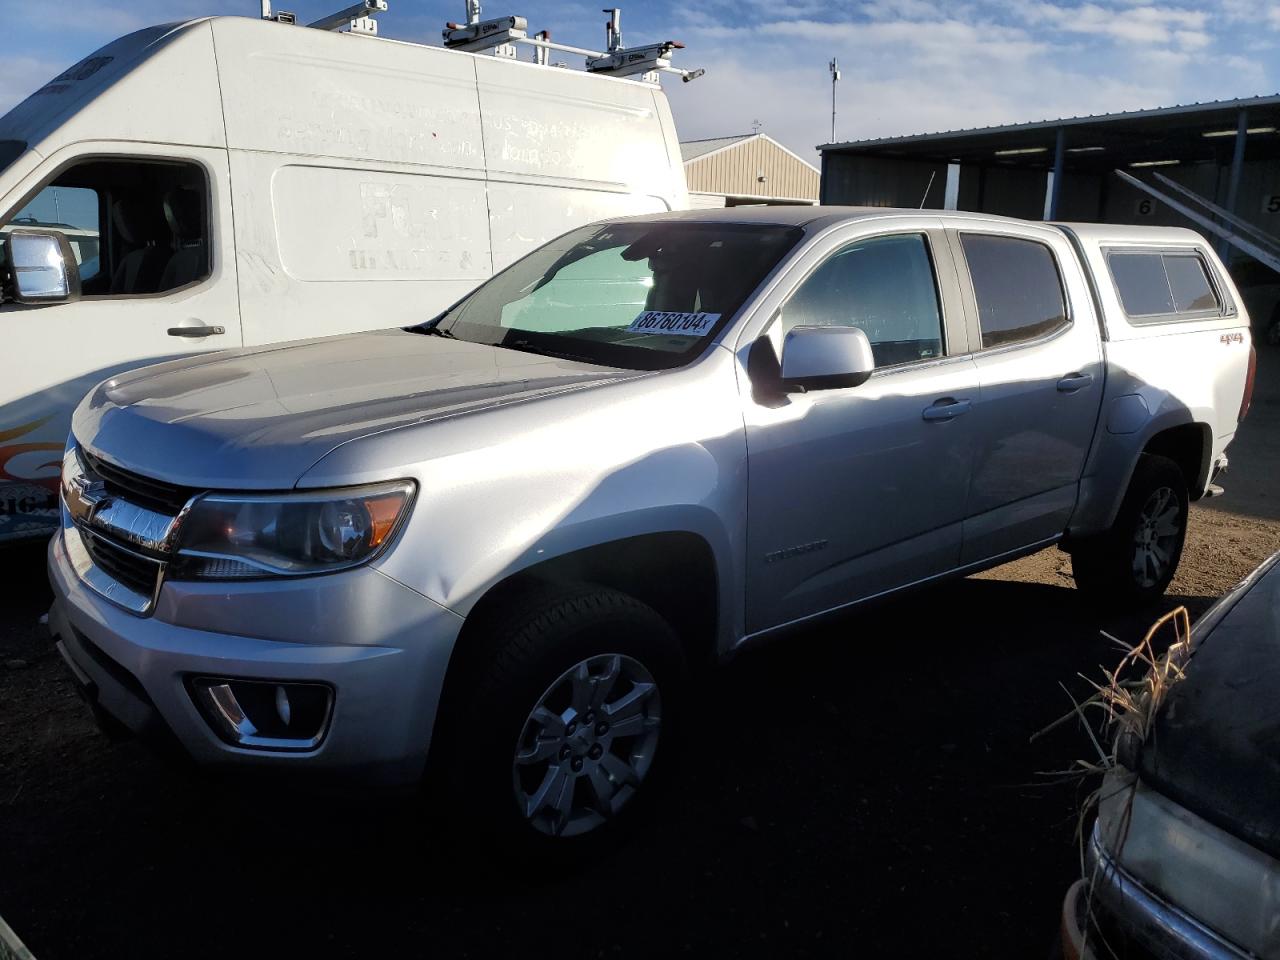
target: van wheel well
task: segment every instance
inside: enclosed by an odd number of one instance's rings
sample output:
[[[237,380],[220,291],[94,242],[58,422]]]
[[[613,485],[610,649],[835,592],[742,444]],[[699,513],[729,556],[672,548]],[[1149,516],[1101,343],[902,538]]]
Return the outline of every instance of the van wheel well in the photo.
[[[1183,474],[1191,499],[1198,500],[1206,485],[1211,435],[1209,427],[1201,423],[1192,423],[1169,428],[1153,436],[1145,446],[1143,453],[1166,457],[1174,462]]]

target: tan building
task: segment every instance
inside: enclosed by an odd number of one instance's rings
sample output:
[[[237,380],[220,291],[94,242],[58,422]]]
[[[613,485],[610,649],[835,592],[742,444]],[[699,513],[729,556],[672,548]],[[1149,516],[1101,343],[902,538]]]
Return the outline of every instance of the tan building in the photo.
[[[750,204],[817,204],[819,195],[820,171],[768,136],[758,133],[684,142],[680,144],[692,207],[717,207]]]

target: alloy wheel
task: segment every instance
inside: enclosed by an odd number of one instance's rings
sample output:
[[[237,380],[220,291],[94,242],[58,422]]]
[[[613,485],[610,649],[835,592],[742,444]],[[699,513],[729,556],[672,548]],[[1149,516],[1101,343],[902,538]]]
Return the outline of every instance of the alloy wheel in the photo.
[[[551,836],[570,837],[586,833],[607,823],[632,799],[651,768],[661,728],[661,700],[654,676],[638,661],[622,654],[603,654],[584,659],[568,669],[547,688],[524,722],[513,760],[513,783],[520,812],[534,829]]]
[[[1178,538],[1181,532],[1181,508],[1176,494],[1170,487],[1162,486],[1153,491],[1142,508],[1134,536],[1134,550],[1132,568],[1137,583],[1144,588],[1153,587],[1163,579],[1173,562]]]

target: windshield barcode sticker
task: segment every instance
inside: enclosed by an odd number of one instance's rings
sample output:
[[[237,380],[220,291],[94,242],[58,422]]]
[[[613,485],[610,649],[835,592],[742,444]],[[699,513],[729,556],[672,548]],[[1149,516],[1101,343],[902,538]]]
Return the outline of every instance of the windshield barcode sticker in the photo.
[[[700,337],[708,334],[722,315],[718,313],[689,312],[646,311],[637,316],[628,327],[627,331],[636,333]]]

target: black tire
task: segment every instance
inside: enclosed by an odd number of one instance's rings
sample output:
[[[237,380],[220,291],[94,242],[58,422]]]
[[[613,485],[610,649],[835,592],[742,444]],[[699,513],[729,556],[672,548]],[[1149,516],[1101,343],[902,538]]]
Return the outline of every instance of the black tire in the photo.
[[[480,635],[468,639],[478,644],[474,658],[451,697],[445,727],[446,804],[464,812],[465,829],[492,842],[496,854],[579,855],[611,842],[647,811],[660,793],[675,758],[672,740],[679,729],[687,682],[687,667],[681,646],[672,628],[654,610],[632,597],[614,590],[585,585],[578,587],[550,587],[532,593],[485,623]],[[632,762],[641,745],[650,758],[640,780],[602,823],[587,826],[591,812],[571,830],[556,821],[555,810],[529,819],[521,809],[517,791],[524,777],[530,797],[547,769],[565,764],[549,759],[520,768],[515,764],[517,748],[544,741],[541,736],[528,740],[532,709],[561,682],[567,673],[585,661],[591,664],[593,679],[607,674],[614,657],[628,669],[645,671],[656,685],[656,696],[647,700],[645,710],[659,712],[655,742],[641,741],[649,733],[590,741]],[[565,772],[565,778],[578,777],[569,791],[574,797],[595,798],[599,795],[586,774]],[[574,743],[569,762],[592,760],[577,754],[583,730],[593,737],[600,723],[581,724],[578,737],[558,741]],[[615,691],[635,691],[638,685],[624,675],[612,686]],[[603,767],[609,758],[597,756],[596,767]],[[552,713],[562,714],[557,702],[552,701]]]
[[[1154,602],[1164,593],[1177,570],[1186,537],[1189,504],[1186,480],[1178,466],[1167,457],[1145,454],[1140,457],[1112,527],[1106,533],[1077,544],[1072,548],[1072,566],[1077,588],[1104,606],[1137,607]],[[1169,497],[1168,508],[1176,508],[1175,531],[1161,536],[1147,521],[1152,510],[1162,505],[1157,500],[1163,496]],[[1153,538],[1153,545],[1144,558],[1139,558],[1140,538]]]

